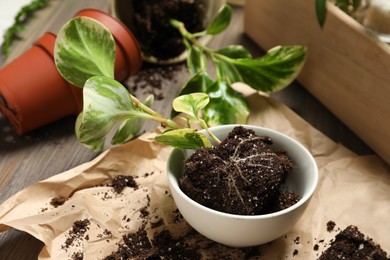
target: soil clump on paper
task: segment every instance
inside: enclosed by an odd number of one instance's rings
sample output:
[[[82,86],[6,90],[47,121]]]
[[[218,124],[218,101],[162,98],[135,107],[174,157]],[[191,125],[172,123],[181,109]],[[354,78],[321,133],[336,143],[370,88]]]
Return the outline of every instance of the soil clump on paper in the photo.
[[[119,175],[115,177],[112,182],[112,186],[117,194],[121,193],[125,187],[130,187],[136,189],[138,189],[138,185],[133,176],[131,176]]]
[[[372,239],[360,232],[357,226],[350,225],[340,232],[335,236],[335,240],[331,242],[330,247],[324,251],[318,259],[319,260],[349,259],[363,259],[384,260],[388,260],[390,259],[385,251],[383,251],[380,245],[375,243]]]

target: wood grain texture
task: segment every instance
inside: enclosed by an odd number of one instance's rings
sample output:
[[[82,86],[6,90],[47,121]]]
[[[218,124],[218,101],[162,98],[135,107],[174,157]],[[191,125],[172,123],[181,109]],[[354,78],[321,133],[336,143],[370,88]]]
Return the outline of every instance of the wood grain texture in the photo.
[[[0,203],[26,187],[39,181],[89,161],[97,155],[89,150],[79,143],[74,135],[74,129],[75,117],[68,117],[60,120],[22,136],[18,136],[14,134],[8,122],[0,114]],[[271,95],[288,105],[294,111],[314,126],[337,142],[340,142],[357,153],[362,154],[371,153],[370,149],[358,138],[339,120],[305,89],[295,81],[291,86],[277,93]],[[31,46],[32,42],[46,31],[51,31],[56,33],[61,26],[78,11],[86,7],[95,8],[107,11],[109,7],[107,0],[52,0],[49,7],[38,14],[28,25],[21,41],[15,42],[8,60],[1,63],[11,62],[13,58],[22,53]],[[43,245],[40,241],[23,232],[11,229],[0,234],[0,260],[36,259]],[[172,100],[189,76],[183,63],[177,65],[173,78],[163,82],[161,90],[148,87],[135,89],[133,93],[142,100],[150,93],[162,94],[164,98],[155,102],[152,108],[165,115],[169,115]],[[243,34],[243,21],[244,9],[236,6],[231,24],[226,32],[215,37],[209,44],[213,49],[232,44],[241,44],[248,48],[254,56],[260,56],[265,53],[257,44]],[[144,131],[154,128],[156,124],[152,123],[145,126]],[[145,64],[143,70],[155,68],[156,66]],[[130,78],[127,82],[129,86],[134,78]]]
[[[298,79],[304,86],[385,160],[390,163],[390,110],[390,47],[365,31],[364,27],[344,13],[332,4],[328,4],[328,12],[325,25],[322,30],[317,23],[315,14],[314,3],[304,0],[291,1],[287,0],[248,0],[246,4],[245,23],[245,32],[265,49],[280,44],[288,45],[297,44],[308,46],[308,60]]]

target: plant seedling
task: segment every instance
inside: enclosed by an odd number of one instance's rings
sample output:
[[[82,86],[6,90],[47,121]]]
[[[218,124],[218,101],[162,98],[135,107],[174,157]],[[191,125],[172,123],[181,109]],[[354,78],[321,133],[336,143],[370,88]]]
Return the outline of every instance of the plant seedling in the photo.
[[[150,108],[153,98],[149,98],[143,103],[129,93],[123,85],[114,79],[115,47],[115,42],[109,30],[96,20],[86,17],[75,17],[62,27],[57,36],[55,47],[55,63],[62,76],[73,85],[83,88],[84,105],[82,113],[78,116],[76,124],[76,134],[80,142],[97,151],[102,151],[105,139],[114,126],[120,123],[119,128],[113,137],[112,144],[123,143],[133,137],[139,130],[144,120],[153,120],[159,122],[169,130],[155,138],[159,142],[176,147],[195,149],[212,145],[205,135],[197,133],[196,129],[189,127],[189,123],[193,121],[197,123],[208,132],[211,137],[218,142],[217,138],[208,130],[208,125],[232,123],[244,124],[249,114],[249,109],[242,95],[236,92],[229,85],[239,81],[246,83],[258,90],[266,91],[277,90],[287,85],[296,77],[304,63],[306,54],[306,48],[299,46],[276,47],[272,49],[261,59],[251,59],[248,51],[242,46],[230,46],[217,51],[212,50],[203,46],[197,41],[198,37],[207,34],[213,35],[221,32],[228,26],[231,15],[231,8],[227,5],[222,7],[219,13],[208,28],[203,32],[192,34],[188,33],[181,22],[172,20],[172,24],[178,28],[183,36],[184,42],[189,49],[188,65],[189,69],[194,75],[181,90],[180,95],[173,101],[173,109],[178,113],[182,112],[190,116],[187,125],[182,125],[171,119],[166,118]],[[217,80],[213,81],[206,71],[207,56],[211,59],[217,70]]]
[[[187,64],[188,69],[192,76],[191,78],[180,91],[179,95],[197,92],[207,93],[210,97],[210,103],[204,108],[204,117],[207,123],[211,126],[226,124],[246,124],[250,111],[245,99],[242,94],[232,88],[231,85],[236,82],[241,82],[245,83],[252,88],[258,91],[268,92],[280,90],[290,84],[296,77],[301,70],[305,62],[306,56],[306,48],[302,46],[277,46],[271,49],[263,56],[259,58],[254,58],[246,48],[240,45],[232,45],[216,50],[211,49],[203,45],[198,39],[201,37],[209,35],[213,36],[223,32],[229,25],[232,15],[232,8],[228,5],[223,5],[214,19],[207,28],[203,31],[195,33],[190,33],[185,27],[184,23],[176,20],[171,20],[171,24],[178,29],[181,34],[188,53]],[[209,75],[207,71],[215,71],[215,75]],[[214,70],[208,70],[208,65],[213,66]]]

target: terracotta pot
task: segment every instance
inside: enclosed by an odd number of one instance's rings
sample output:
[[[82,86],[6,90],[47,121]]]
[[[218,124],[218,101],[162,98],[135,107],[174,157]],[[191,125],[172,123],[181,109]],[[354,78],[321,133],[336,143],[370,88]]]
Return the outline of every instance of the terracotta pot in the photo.
[[[5,118],[9,120],[16,133],[20,135],[69,115],[78,114],[82,109],[82,89],[69,84],[65,81],[57,70],[54,61],[54,48],[56,36],[51,33],[46,33],[34,42],[33,46],[17,58],[5,66],[0,71],[0,110]],[[107,14],[98,10],[86,9],[77,13],[76,16],[87,16],[99,21],[105,25],[112,33],[116,42],[115,78],[119,81],[123,81],[140,69],[142,62],[141,56],[138,44],[132,33],[119,21]]]

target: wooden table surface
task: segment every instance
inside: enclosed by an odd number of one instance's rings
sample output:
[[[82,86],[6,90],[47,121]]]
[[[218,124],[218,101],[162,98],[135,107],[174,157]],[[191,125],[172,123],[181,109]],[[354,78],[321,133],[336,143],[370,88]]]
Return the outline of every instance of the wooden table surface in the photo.
[[[89,161],[98,155],[79,144],[74,134],[75,116],[70,116],[21,136],[15,134],[6,119],[0,115],[0,203],[30,185]],[[370,149],[297,82],[293,82],[289,87],[271,95],[284,103],[312,125],[335,141],[340,143],[358,154],[366,154],[373,153]],[[109,12],[111,3],[106,0],[51,0],[48,7],[38,12],[28,23],[26,29],[22,34],[22,39],[12,44],[12,50],[8,58],[1,57],[0,65],[6,64],[22,53],[31,46],[32,42],[47,31],[57,33],[60,27],[78,11],[85,8],[94,8]],[[40,241],[23,232],[11,229],[0,234],[0,260],[36,259],[43,245]],[[240,44],[246,46],[256,57],[265,53],[243,33],[243,7],[234,7],[234,15],[231,24],[226,32],[216,37],[210,42],[209,46],[215,48],[232,44]],[[182,85],[188,78],[184,63],[175,67],[175,75],[173,79],[163,81],[162,89],[137,88],[134,94],[140,97],[154,91],[158,95],[162,94],[163,98],[155,102],[153,108],[162,113],[168,115],[171,101],[175,96]],[[150,124],[145,127],[145,131],[155,126]]]

